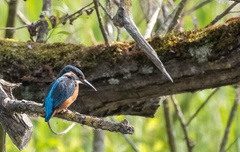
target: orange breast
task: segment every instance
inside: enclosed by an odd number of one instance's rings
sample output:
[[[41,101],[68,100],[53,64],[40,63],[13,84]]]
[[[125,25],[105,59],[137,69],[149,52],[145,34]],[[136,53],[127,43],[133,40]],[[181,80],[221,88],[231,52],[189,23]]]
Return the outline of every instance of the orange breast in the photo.
[[[78,85],[77,85],[74,92],[72,96],[67,99],[68,100],[64,101],[58,109],[56,109],[56,113],[57,113],[63,110],[63,109],[67,109],[76,99],[78,95],[79,89]]]

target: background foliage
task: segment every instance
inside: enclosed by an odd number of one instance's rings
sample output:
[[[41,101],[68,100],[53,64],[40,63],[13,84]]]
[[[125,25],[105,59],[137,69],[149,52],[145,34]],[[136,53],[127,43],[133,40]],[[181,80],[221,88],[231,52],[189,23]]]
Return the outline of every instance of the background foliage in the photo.
[[[188,127],[189,136],[195,144],[194,152],[198,152],[209,151],[213,152],[219,150],[220,145],[226,125],[228,119],[229,113],[236,95],[234,86],[227,86],[219,89]],[[76,152],[92,151],[93,132],[92,128],[76,125],[67,135],[57,136],[51,133],[47,125],[42,118],[32,118],[34,125],[34,130],[33,137],[29,145],[23,152],[46,151],[59,152],[63,152],[67,151]],[[158,110],[154,118],[145,118],[134,116],[115,116],[114,118],[118,120],[125,118],[135,127],[135,131],[134,135],[129,136],[140,152],[169,152],[169,148],[165,125],[163,107],[161,106]],[[60,42],[81,43],[88,46],[104,43],[95,12],[90,15],[85,13],[81,16],[71,25],[59,25],[54,31],[47,43]],[[190,30],[194,29],[194,24],[198,28],[203,28],[212,21],[215,17],[226,9],[231,3],[226,0],[216,0],[202,7],[190,14],[184,17],[184,24],[182,30]],[[212,89],[191,93],[175,95],[182,109],[185,119],[188,120],[196,110],[214,90]],[[134,151],[122,134],[106,132],[105,139],[105,147],[107,152],[116,152]],[[36,0],[28,0],[25,2],[19,0],[18,10],[21,11],[30,22],[38,21],[42,6],[42,1]],[[67,13],[70,14],[89,3],[88,1],[79,1],[53,0],[53,16],[58,14],[61,16]],[[180,124],[173,106],[170,101],[170,111],[173,123],[174,135],[176,139],[177,151],[187,151],[186,144]],[[133,17],[135,22],[142,33],[145,31],[147,22],[138,0],[133,0]],[[227,147],[240,135],[239,125],[239,109],[236,116],[230,131]],[[0,27],[5,27],[8,14],[8,6],[4,0],[0,0],[0,11],[1,17]],[[26,28],[15,31],[14,39],[22,41],[29,41],[29,34]],[[52,123],[57,130],[64,130],[70,123],[55,119]],[[12,152],[19,151],[7,137],[7,151]],[[240,140],[237,140],[228,151],[233,152],[240,151]],[[204,1],[202,0],[197,0],[188,2],[185,8],[187,10]],[[110,34],[111,42],[116,41],[116,28]],[[217,24],[224,23],[227,19],[237,14],[229,14]],[[130,38],[124,31],[121,36],[121,40],[130,40]],[[23,25],[19,19],[16,19],[16,28]],[[4,38],[5,30],[0,30],[0,37]],[[99,1],[105,6],[107,2],[104,0]],[[115,12],[117,8],[112,8],[112,16]],[[175,0],[174,5],[178,4],[181,0]],[[197,21],[197,24],[193,22],[194,17]],[[106,25],[111,24],[105,19]],[[113,28],[109,26],[109,31]],[[103,16],[105,12],[101,12]]]

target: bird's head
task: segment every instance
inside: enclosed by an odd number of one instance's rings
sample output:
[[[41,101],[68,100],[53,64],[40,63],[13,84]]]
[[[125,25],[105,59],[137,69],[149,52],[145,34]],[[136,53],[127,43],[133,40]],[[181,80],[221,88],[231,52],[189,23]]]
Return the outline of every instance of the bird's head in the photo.
[[[71,72],[77,76],[76,79],[79,83],[79,84],[83,84],[92,88],[96,91],[97,91],[95,87],[85,79],[85,76],[81,70],[76,67],[75,67],[71,65],[66,65],[60,72],[58,77],[59,77],[67,73]]]

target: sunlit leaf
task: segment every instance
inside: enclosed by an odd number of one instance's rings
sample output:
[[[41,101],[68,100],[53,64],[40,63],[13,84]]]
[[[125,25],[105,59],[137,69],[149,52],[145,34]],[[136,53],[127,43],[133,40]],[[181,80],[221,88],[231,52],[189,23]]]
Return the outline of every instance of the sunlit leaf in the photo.
[[[52,25],[52,24],[48,16],[44,15],[44,17],[47,23],[48,23],[48,26],[51,30],[53,28]]]

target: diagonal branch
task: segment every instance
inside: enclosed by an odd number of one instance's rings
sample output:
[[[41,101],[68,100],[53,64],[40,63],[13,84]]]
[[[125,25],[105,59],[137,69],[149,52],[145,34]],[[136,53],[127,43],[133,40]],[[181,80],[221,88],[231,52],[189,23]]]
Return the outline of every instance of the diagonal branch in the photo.
[[[226,152],[239,140],[240,136],[239,134],[232,143],[226,148],[225,152]]]
[[[164,100],[163,102],[164,116],[165,120],[165,124],[167,132],[169,147],[170,145],[171,152],[176,152],[176,145],[174,135],[173,131],[174,132],[171,118],[170,113],[168,100]]]
[[[190,9],[185,11],[186,12],[183,12],[182,16],[185,16],[190,14],[198,9],[211,2],[213,2],[213,0],[206,0],[204,1]]]
[[[116,14],[113,18],[113,22],[115,26],[124,27],[127,31],[137,43],[140,48],[148,57],[163,74],[172,82],[173,82],[172,78],[166,70],[163,64],[157,55],[157,54],[153,48],[151,46],[143,37],[140,33],[138,29],[131,18],[130,19],[130,14],[131,0],[121,0],[121,5],[120,5]]]
[[[215,95],[215,93],[220,89],[218,88],[214,90],[207,98],[196,111],[190,118],[186,124],[187,127],[191,122],[198,114],[205,105],[206,105],[213,95]]]
[[[53,81],[57,74],[64,65],[69,64],[77,66],[86,74],[86,78],[99,90],[96,93],[83,86],[80,92],[79,97],[69,109],[88,115],[103,117],[115,115],[136,115],[148,117],[153,117],[159,106],[159,102],[158,97],[161,96],[194,91],[210,88],[214,88],[226,85],[237,84],[240,80],[240,73],[239,69],[240,63],[240,45],[238,41],[240,36],[240,19],[235,19],[224,24],[194,31],[173,33],[149,39],[149,42],[156,51],[171,75],[175,79],[174,83],[167,82],[166,78],[159,71],[146,57],[133,41],[129,41],[112,43],[111,46],[101,45],[86,47],[81,45],[61,43],[51,44],[47,44],[29,43],[5,40],[0,40],[0,69],[2,77],[14,82],[23,82],[23,87],[20,87],[15,90],[19,96],[17,98],[29,99],[25,93],[27,88],[33,88],[28,90],[29,94],[34,95],[30,100],[40,101],[43,97],[43,93],[49,84]]]
[[[138,150],[137,146],[131,138],[127,135],[123,134],[124,139],[127,141],[127,142],[132,148],[134,152],[139,152],[139,148]],[[117,121],[113,118],[115,117],[110,117],[111,121],[115,122]]]
[[[216,23],[231,11],[231,9],[235,7],[239,2],[235,2],[229,6],[225,11],[224,9],[224,13],[223,11],[220,15],[216,16],[216,17],[212,22],[211,20],[211,24],[210,22],[206,27],[208,27],[215,24]]]
[[[187,129],[186,124],[185,118],[184,117],[180,106],[179,106],[177,101],[175,97],[173,96],[171,96],[171,101],[173,102],[175,110],[177,113],[177,115],[179,119],[181,126],[182,127],[186,142],[188,150],[188,152],[192,152],[193,151],[194,143],[190,138],[189,138]]]
[[[134,130],[134,128],[130,125],[129,124],[127,120],[123,120],[122,122],[118,123],[106,121],[104,119],[91,116],[84,115],[77,112],[73,112],[69,110],[56,114],[56,117],[75,122],[92,127],[96,129],[100,129],[109,131],[114,132],[119,132],[125,134],[133,134]],[[28,115],[29,116],[42,116],[42,118],[45,114],[44,108],[43,108],[42,104],[31,101],[23,100],[13,100],[7,99],[5,100],[4,101],[4,106],[6,109],[20,113],[24,113]]]
[[[106,30],[105,30],[102,22],[102,18],[99,11],[99,5],[100,7],[99,2],[99,0],[93,0],[96,12],[99,24],[100,28],[101,31],[106,45],[107,44],[109,43],[109,42]]]
[[[188,0],[182,0],[177,7],[175,11],[174,9],[174,14],[172,18],[171,17],[171,21],[168,27],[167,28],[166,32],[168,32],[172,31],[177,24],[180,17],[181,17],[182,13],[183,10]]]
[[[17,17],[19,18],[22,23],[22,24],[26,25],[30,25],[31,23],[19,9],[17,12]]]
[[[220,147],[220,148],[219,152],[225,152],[225,147],[227,143],[228,139],[229,131],[230,133],[230,128],[231,126],[237,111],[238,106],[240,101],[240,88],[237,88],[237,93],[236,97],[234,101],[234,103],[230,112],[229,118],[228,119],[227,126],[226,126],[224,134],[222,140]]]
[[[160,7],[157,7],[149,20],[147,24],[147,27],[145,31],[144,38],[148,38],[152,36],[151,35],[153,28],[156,23],[158,15],[160,11]]]
[[[159,28],[156,33],[156,35],[163,34],[165,34],[173,30],[174,28],[178,23],[178,22],[182,15],[182,12],[187,2],[187,0],[182,0],[179,4],[173,11],[170,15],[168,15],[164,23],[165,24],[162,24]]]

